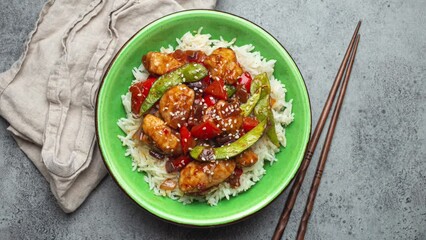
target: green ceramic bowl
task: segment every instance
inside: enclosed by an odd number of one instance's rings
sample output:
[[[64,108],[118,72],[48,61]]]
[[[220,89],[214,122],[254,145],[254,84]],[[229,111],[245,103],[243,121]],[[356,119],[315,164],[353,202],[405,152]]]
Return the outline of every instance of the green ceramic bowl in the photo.
[[[310,135],[311,125],[310,103],[306,87],[300,72],[292,58],[277,40],[260,27],[242,18],[222,12],[206,10],[190,10],[169,15],[157,20],[143,28],[128,41],[117,54],[104,77],[97,99],[96,120],[98,140],[102,155],[106,165],[111,175],[127,195],[142,207],[151,213],[163,219],[177,224],[202,227],[223,225],[238,221],[253,214],[266,206],[276,198],[288,185],[299,168]],[[265,58],[277,60],[274,75],[284,83],[288,91],[286,100],[293,99],[294,122],[286,129],[287,147],[282,149],[277,155],[278,161],[271,166],[266,163],[266,173],[262,179],[246,192],[242,193],[236,197],[220,201],[218,205],[213,207],[206,204],[196,202],[187,206],[168,198],[154,195],[144,180],[144,174],[132,171],[131,158],[124,156],[125,150],[117,136],[123,134],[116,123],[118,119],[125,116],[120,96],[127,92],[133,78],[131,68],[141,65],[141,56],[149,51],[158,51],[161,46],[176,45],[175,39],[181,36],[188,31],[197,30],[203,26],[203,33],[210,33],[214,39],[221,37],[228,40],[236,38],[236,45],[252,44]]]

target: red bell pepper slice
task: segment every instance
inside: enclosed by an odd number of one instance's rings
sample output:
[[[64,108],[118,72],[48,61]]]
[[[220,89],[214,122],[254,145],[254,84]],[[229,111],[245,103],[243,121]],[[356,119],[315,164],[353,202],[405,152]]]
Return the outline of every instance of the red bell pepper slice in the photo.
[[[192,136],[196,138],[205,139],[209,139],[217,136],[220,135],[221,131],[214,123],[210,121],[205,121],[207,122],[203,122],[193,127],[192,126],[191,132]]]
[[[212,96],[207,94],[207,95],[204,96],[204,101],[207,105],[208,107],[213,106],[216,104],[217,100]]]
[[[252,81],[252,78],[250,74],[251,73],[245,72],[237,79],[237,84],[244,86],[244,87],[248,93],[249,92],[250,92],[251,85]]]
[[[258,125],[259,121],[257,119],[250,117],[247,117],[243,118],[243,120],[242,127],[245,132],[248,132],[252,129]]]
[[[222,80],[214,80],[204,91],[204,92],[213,96],[219,99],[226,100],[227,98],[227,94],[226,90],[224,86],[224,81]]]
[[[177,157],[178,158],[168,160],[165,165],[166,170],[168,173],[175,172],[179,171],[189,163],[193,160],[188,156],[186,155],[184,155]]]
[[[149,91],[153,84],[157,79],[157,78],[153,76],[149,76],[145,81],[137,83],[131,86],[129,90],[130,91],[132,95],[131,102],[131,108],[133,113],[135,114],[139,114],[141,105],[146,98],[149,92]]]
[[[180,129],[180,135],[181,139],[180,140],[182,148],[184,154],[187,154],[190,148],[191,148],[195,147],[196,143],[191,134],[191,133],[186,126],[182,126]]]
[[[205,77],[204,77],[202,81],[207,85],[210,85],[211,81],[210,76],[208,75]]]

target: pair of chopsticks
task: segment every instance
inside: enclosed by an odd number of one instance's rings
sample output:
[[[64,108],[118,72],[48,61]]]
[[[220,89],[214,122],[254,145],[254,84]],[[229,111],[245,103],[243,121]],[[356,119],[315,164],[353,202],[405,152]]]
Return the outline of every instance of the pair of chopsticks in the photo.
[[[317,194],[323,172],[339,115],[350,76],[355,58],[360,37],[358,33],[362,21],[359,21],[356,28],[339,69],[319,119],[316,127],[309,143],[299,170],[296,175],[295,180],[288,197],[272,238],[274,240],[279,240],[282,236],[289,219],[298,194],[315,150],[330,111],[343,76],[344,78],[333,114],[330,123],[324,144],[317,167],[303,215],[300,222],[296,239],[303,239],[307,230],[307,225],[312,212],[316,195]]]

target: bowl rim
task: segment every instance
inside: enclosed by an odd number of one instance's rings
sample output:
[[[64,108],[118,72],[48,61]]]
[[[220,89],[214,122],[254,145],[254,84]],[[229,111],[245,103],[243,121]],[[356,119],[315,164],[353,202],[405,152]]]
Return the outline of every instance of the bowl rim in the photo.
[[[271,34],[266,30],[252,21],[240,16],[231,13],[213,9],[189,9],[171,13],[154,20],[137,30],[120,48],[111,60],[106,70],[103,75],[96,95],[95,116],[96,141],[103,161],[110,175],[114,181],[125,194],[132,202],[151,215],[163,221],[180,226],[194,228],[213,228],[231,225],[245,220],[258,213],[265,208],[278,199],[279,196],[283,194],[285,190],[289,187],[300,167],[307,149],[312,131],[312,112],[310,96],[305,80],[299,68],[294,59],[284,46]],[[309,109],[309,122],[308,137],[306,142],[303,147],[304,149],[302,157],[298,162],[297,166],[293,172],[291,172],[290,180],[280,193],[263,206],[253,212],[229,222],[205,225],[201,225],[177,222],[170,219],[167,219],[157,215],[144,207],[140,204],[128,193],[117,179],[104,157],[103,149],[100,143],[100,134],[98,122],[99,97],[110,69],[120,54],[127,46],[139,33],[157,22],[174,15],[178,15],[188,13],[192,13],[190,12],[210,13],[223,15],[238,18],[258,28],[271,37],[285,52],[290,57],[302,79],[303,85],[306,91]]]

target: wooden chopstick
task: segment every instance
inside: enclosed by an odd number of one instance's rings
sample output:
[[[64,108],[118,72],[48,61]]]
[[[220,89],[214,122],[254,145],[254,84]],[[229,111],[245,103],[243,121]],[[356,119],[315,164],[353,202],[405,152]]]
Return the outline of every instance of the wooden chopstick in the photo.
[[[346,90],[351,73],[359,42],[360,36],[358,33],[349,62],[348,66],[337,101],[336,106],[333,112],[322,151],[320,157],[311,187],[305,208],[303,215],[301,219],[296,239],[299,240],[305,239],[304,238],[307,228],[308,221],[313,209],[314,203],[324,169],[328,154],[331,144],[337,122],[343,102]]]
[[[296,175],[293,185],[291,189],[278,223],[277,224],[272,240],[280,240],[290,217],[293,208],[302,184],[309,165],[317,145],[318,141],[320,137],[327,118],[329,114],[333,102],[342,78],[345,69],[347,65],[352,48],[361,25],[361,21],[359,21],[354,32],[351,40],[338,71],[331,89],[324,106],[321,114],[306,151],[300,167]]]

